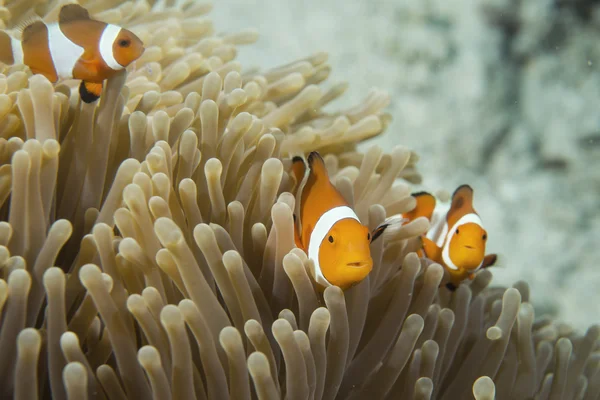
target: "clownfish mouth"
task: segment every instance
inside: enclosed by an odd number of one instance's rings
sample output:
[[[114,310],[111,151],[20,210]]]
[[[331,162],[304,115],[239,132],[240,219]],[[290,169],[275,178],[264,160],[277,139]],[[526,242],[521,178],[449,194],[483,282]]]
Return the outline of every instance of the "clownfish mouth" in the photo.
[[[358,268],[364,267],[368,265],[368,263],[363,261],[364,262],[355,262],[347,263],[348,268],[349,267]]]
[[[474,249],[474,247],[469,245],[465,245],[466,248],[470,249]]]

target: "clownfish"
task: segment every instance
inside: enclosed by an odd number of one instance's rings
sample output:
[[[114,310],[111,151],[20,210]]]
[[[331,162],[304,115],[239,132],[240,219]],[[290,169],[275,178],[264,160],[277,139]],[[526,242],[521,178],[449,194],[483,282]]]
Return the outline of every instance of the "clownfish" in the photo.
[[[141,40],[129,30],[110,24],[91,19],[87,10],[78,4],[67,4],[60,9],[58,22],[46,24],[39,19],[23,28],[21,41],[0,30],[0,62],[8,65],[17,64],[26,64],[34,74],[41,74],[54,83],[61,79],[76,79],[81,80],[79,91],[82,100],[87,103],[95,102],[101,95],[103,82],[139,58],[145,49]]]
[[[430,228],[422,238],[423,245],[421,255],[443,266],[449,274],[450,280],[446,286],[451,290],[455,290],[460,282],[468,278],[472,280],[478,270],[489,267],[495,264],[497,260],[497,254],[485,255],[487,233],[478,214],[473,207],[473,189],[467,185],[462,185],[455,190],[450,204],[436,204],[436,197],[426,192],[421,192],[412,194],[417,203],[416,208],[402,216],[410,221],[423,216],[430,220]]]
[[[370,250],[370,244],[383,234],[392,221],[388,220],[372,231],[362,224],[356,214],[330,180],[323,160],[318,152],[311,152],[307,158],[308,172],[303,157],[295,156],[292,161],[292,172],[297,182],[296,209],[294,216],[294,233],[296,246],[304,250],[313,262],[312,274],[316,282],[323,287],[333,285],[346,289],[360,282],[371,272],[373,265]]]

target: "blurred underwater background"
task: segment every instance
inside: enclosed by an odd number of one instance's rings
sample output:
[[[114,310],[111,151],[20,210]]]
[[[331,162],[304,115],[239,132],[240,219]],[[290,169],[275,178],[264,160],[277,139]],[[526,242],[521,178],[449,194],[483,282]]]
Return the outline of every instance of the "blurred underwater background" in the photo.
[[[350,82],[346,94],[335,102],[334,108],[359,103],[373,87],[390,92],[392,102],[387,109],[393,120],[384,134],[360,145],[363,150],[375,144],[388,149],[397,144],[408,146],[421,157],[417,167],[424,180],[416,189],[452,192],[459,184],[468,183],[475,189],[474,204],[489,233],[488,250],[502,255],[501,265],[492,269],[495,284],[509,285],[521,278],[530,284],[537,315],[548,313],[583,330],[592,321],[600,321],[600,270],[600,86],[600,1],[592,0],[347,0],[327,1],[228,0],[216,3],[211,16],[222,30],[256,28],[260,34],[256,45],[240,48],[238,58],[246,68],[283,64],[320,51],[328,52],[335,79]]]

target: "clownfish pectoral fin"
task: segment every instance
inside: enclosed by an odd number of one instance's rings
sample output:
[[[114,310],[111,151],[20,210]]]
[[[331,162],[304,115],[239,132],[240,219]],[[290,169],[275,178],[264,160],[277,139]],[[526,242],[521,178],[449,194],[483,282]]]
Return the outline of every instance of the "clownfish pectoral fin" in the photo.
[[[73,69],[73,76],[85,80],[87,76],[89,78],[93,77],[97,77],[100,69],[100,65],[93,53],[89,51],[85,51],[76,63]]]
[[[59,23],[65,23],[75,21],[88,20],[90,19],[89,12],[85,8],[78,4],[66,4],[60,9],[59,14]]]
[[[490,267],[495,265],[498,260],[498,256],[495,254],[489,254],[485,256],[481,267],[482,269]]]
[[[436,200],[434,196],[429,193],[425,192],[418,192],[412,194],[416,201],[416,205],[414,209],[402,215],[409,220],[407,221],[412,221],[420,217],[426,217],[430,222],[436,205]]]
[[[426,257],[436,262],[440,262],[438,261],[441,260],[441,255],[442,249],[436,245],[436,243],[426,237],[422,237],[423,249],[424,252]]]
[[[372,231],[370,243],[372,243],[382,235],[388,226],[388,225],[384,223],[385,224],[380,225]]]
[[[92,103],[99,99],[101,95],[102,91],[102,83],[95,83],[82,81],[79,87],[80,96],[83,102],[88,103]]]
[[[381,236],[383,236],[387,240],[393,239],[396,235],[404,223],[409,221],[401,216],[393,216],[388,218],[382,223],[373,230],[371,234],[371,243],[373,242]]]
[[[82,62],[87,65],[92,63],[95,65],[99,64],[98,63],[96,59],[96,56],[93,51],[87,50],[82,53],[79,59],[79,62]]]
[[[306,165],[303,158],[299,156],[295,156],[292,160],[292,172],[296,182],[295,190],[299,190],[298,189],[305,175],[306,169]]]

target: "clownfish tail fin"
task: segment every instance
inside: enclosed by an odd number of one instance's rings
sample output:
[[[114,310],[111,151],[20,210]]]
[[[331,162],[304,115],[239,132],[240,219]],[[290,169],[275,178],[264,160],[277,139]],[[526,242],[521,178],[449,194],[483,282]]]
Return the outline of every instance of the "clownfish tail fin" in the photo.
[[[317,177],[326,177],[328,180],[328,175],[325,164],[324,160],[318,152],[314,151],[309,154],[307,160],[308,166],[312,173]]]
[[[22,60],[18,60],[18,54],[15,54],[15,50],[19,51],[15,46],[21,46],[21,43],[15,39],[14,39],[4,31],[0,31],[0,62],[7,65],[11,65],[22,62]]]
[[[79,87],[79,91],[80,95],[82,101],[89,104],[94,102],[100,98],[102,91],[102,83],[95,83],[82,81]]]

